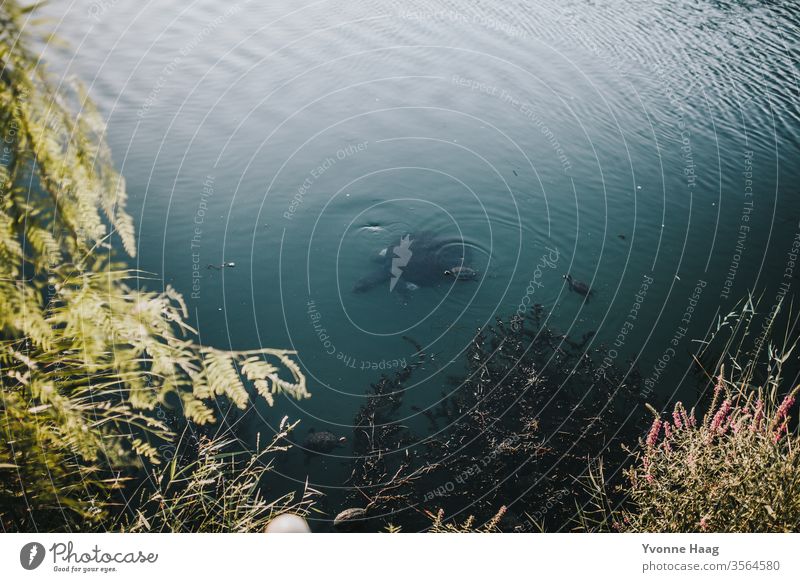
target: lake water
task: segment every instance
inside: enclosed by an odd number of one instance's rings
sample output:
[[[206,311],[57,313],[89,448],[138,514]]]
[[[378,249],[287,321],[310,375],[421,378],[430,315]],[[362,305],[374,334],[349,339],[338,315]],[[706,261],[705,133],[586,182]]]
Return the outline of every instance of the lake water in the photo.
[[[300,441],[309,427],[350,436],[353,416],[371,382],[412,358],[411,336],[436,360],[414,376],[407,397],[423,410],[437,401],[447,376],[463,371],[461,354],[477,328],[542,303],[555,327],[575,337],[596,330],[594,341],[611,344],[625,328],[619,359],[634,357],[646,377],[669,355],[652,389],[667,400],[688,386],[691,338],[701,337],[750,290],[763,294],[766,311],[780,292],[792,298],[799,284],[789,255],[800,232],[799,10],[790,3],[752,2],[483,2],[291,1],[250,2],[97,0],[46,7],[51,27],[69,46],[48,46],[45,55],[57,79],[80,76],[109,121],[108,137],[117,164],[126,177],[140,242],[136,267],[156,274],[148,287],[171,285],[184,294],[204,344],[241,349],[263,346],[295,348],[314,397],[301,403],[281,399],[273,410],[262,403],[236,422],[241,439],[250,443],[284,414],[301,419]],[[354,284],[382,267],[379,251],[399,249],[406,234],[412,261],[432,260],[438,268],[461,257],[480,274],[476,281],[439,280],[412,290],[401,273],[396,281],[382,280],[364,293],[353,293]],[[297,449],[277,468],[289,480],[301,484],[310,473],[312,485],[334,496],[347,475],[348,448],[339,448],[332,457],[305,462]],[[565,284],[567,272],[594,290],[588,303]],[[430,250],[413,240],[426,241],[429,232],[446,242]],[[231,261],[235,268],[206,268]]]

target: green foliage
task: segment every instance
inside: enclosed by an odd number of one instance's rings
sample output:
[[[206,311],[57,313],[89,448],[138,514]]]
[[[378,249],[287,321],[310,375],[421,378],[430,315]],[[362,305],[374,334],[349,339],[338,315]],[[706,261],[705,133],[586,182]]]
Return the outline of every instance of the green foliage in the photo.
[[[57,90],[28,46],[31,40],[23,27],[28,10],[11,1],[0,3],[0,305],[0,418],[0,525],[3,530],[82,529],[95,527],[108,516],[108,498],[123,482],[120,472],[139,466],[143,462],[160,463],[154,441],[174,438],[151,410],[177,401],[185,418],[202,425],[214,421],[212,401],[221,398],[242,409],[249,403],[251,389],[272,404],[277,393],[299,398],[307,398],[305,379],[288,351],[272,349],[233,352],[201,346],[187,320],[187,309],[180,295],[169,286],[163,293],[140,290],[138,273],[130,271],[118,260],[118,245],[131,257],[137,253],[133,222],[126,210],[125,181],[114,169],[105,139],[105,124],[80,85]]]

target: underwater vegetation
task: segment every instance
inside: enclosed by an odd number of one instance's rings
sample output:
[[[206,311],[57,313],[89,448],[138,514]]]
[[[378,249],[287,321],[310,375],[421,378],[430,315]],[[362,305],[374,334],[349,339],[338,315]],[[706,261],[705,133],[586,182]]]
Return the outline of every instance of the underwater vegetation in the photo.
[[[628,411],[641,405],[640,377],[634,368],[604,364],[605,347],[590,344],[591,332],[575,341],[544,324],[542,310],[538,307],[532,314],[513,323],[500,320],[475,335],[466,354],[466,369],[463,375],[452,379],[437,408],[425,411],[431,431],[420,436],[402,425],[404,384],[427,357],[418,351],[418,361],[391,377],[385,376],[371,387],[368,400],[354,418],[354,457],[349,485],[353,488],[350,502],[366,509],[366,514],[347,522],[351,528],[359,525],[373,529],[390,525],[408,531],[427,529],[441,508],[444,520],[472,516],[475,525],[495,521],[493,527],[502,531],[571,530],[577,503],[590,499],[578,479],[587,473],[590,462],[602,456],[607,465],[620,466],[628,456],[620,443],[634,442],[646,425],[625,420]]]
[[[697,405],[689,409],[682,403],[648,402],[637,367],[608,361],[605,347],[593,344],[591,331],[576,342],[545,325],[541,306],[523,320],[499,321],[475,334],[467,354],[465,372],[454,379],[436,409],[423,411],[431,427],[421,436],[404,425],[403,387],[427,358],[419,349],[414,365],[376,383],[354,421],[355,455],[352,463],[350,509],[336,520],[340,530],[474,532],[501,531],[756,532],[800,531],[800,462],[796,421],[792,416],[800,386],[786,385],[782,372],[794,349],[787,327],[783,347],[775,347],[769,340],[776,314],[767,315],[762,334],[753,343],[755,310],[751,299],[741,311],[730,312],[701,342],[694,358],[699,390]]]

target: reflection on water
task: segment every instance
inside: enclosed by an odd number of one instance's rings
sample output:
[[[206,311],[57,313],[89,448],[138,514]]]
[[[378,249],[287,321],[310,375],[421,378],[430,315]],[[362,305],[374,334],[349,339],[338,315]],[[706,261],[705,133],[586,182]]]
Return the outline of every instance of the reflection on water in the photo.
[[[555,3],[485,2],[476,7],[453,2],[318,2],[220,3],[202,0],[195,3],[91,3],[86,13],[48,6],[70,47],[46,49],[53,70],[82,77],[109,120],[109,137],[115,157],[128,182],[139,233],[139,268],[156,273],[186,295],[204,343],[233,347],[282,346],[295,348],[310,380],[312,400],[250,411],[237,426],[246,440],[286,413],[321,431],[348,433],[369,385],[383,373],[413,359],[416,349],[402,336],[411,336],[430,358],[409,380],[408,399],[422,412],[435,403],[447,376],[463,371],[463,355],[476,329],[541,304],[550,313],[549,324],[574,338],[593,331],[595,344],[618,342],[619,359],[636,358],[653,392],[667,398],[689,387],[687,352],[692,338],[700,336],[748,290],[763,290],[768,304],[795,291],[796,277],[787,267],[799,229],[800,201],[792,189],[798,182],[798,17],[793,7],[760,2],[670,3]],[[334,494],[346,478],[348,449],[338,449],[340,459],[315,459],[306,467],[299,453],[280,467],[288,479],[302,481],[309,470],[315,485]],[[407,264],[399,267],[400,255],[379,255],[409,237],[423,237]],[[480,275],[472,282],[435,275],[463,259]],[[691,305],[693,314],[670,363],[659,365]],[[593,289],[590,302],[565,281],[566,273]],[[391,286],[394,269],[408,273],[405,286]],[[207,270],[204,265],[236,262],[236,269]],[[448,244],[426,246],[427,232]],[[366,276],[369,292],[353,293]]]

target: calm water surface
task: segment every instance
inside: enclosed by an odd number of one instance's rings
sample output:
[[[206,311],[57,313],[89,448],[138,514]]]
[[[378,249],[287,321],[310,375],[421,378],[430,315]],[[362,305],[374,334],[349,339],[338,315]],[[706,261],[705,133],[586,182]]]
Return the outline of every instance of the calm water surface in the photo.
[[[795,294],[799,279],[787,267],[792,244],[800,231],[800,109],[798,105],[799,10],[792,2],[482,2],[478,3],[357,1],[184,2],[103,0],[53,5],[45,10],[68,47],[49,46],[45,54],[55,74],[82,78],[109,121],[109,142],[127,181],[139,236],[138,268],[158,274],[149,287],[172,285],[185,295],[204,343],[229,348],[290,347],[297,350],[314,398],[300,403],[282,399],[273,411],[261,404],[237,421],[237,431],[249,443],[284,414],[302,419],[301,440],[308,426],[350,436],[350,423],[370,383],[413,356],[405,334],[422,344],[435,360],[414,376],[408,399],[423,409],[439,399],[447,377],[463,370],[460,355],[476,328],[539,303],[549,311],[552,325],[575,337],[596,329],[595,342],[612,343],[630,320],[618,361],[633,357],[648,377],[687,319],[688,331],[652,388],[666,399],[688,387],[690,338],[701,337],[750,290],[763,291],[767,308],[779,293]],[[365,293],[352,293],[354,284],[380,267],[379,251],[432,232],[449,243],[424,257],[448,260],[462,253],[481,278],[470,283],[446,279],[415,289],[385,281]],[[278,468],[290,480],[305,480],[335,496],[346,475],[347,448],[306,465],[297,449]],[[564,285],[566,272],[593,287],[589,303]],[[214,272],[205,266],[230,261],[237,267]],[[407,424],[424,426],[412,411]]]

